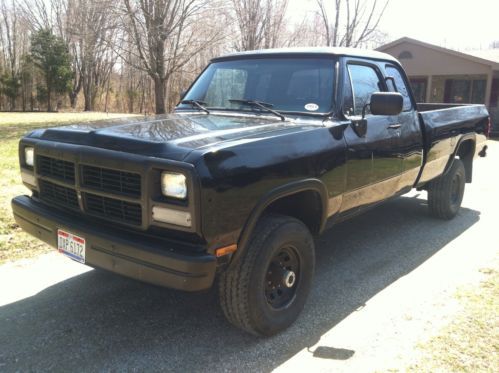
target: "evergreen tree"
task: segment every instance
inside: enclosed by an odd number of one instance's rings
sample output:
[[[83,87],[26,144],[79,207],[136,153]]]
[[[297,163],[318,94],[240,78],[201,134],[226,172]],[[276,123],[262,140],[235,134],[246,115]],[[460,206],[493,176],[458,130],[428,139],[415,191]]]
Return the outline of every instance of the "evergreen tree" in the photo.
[[[66,46],[62,38],[55,36],[50,29],[42,29],[33,34],[31,40],[31,55],[33,63],[40,69],[44,77],[47,106],[48,111],[52,111],[51,101],[54,94],[60,95],[69,91],[72,74],[70,64],[70,57]]]

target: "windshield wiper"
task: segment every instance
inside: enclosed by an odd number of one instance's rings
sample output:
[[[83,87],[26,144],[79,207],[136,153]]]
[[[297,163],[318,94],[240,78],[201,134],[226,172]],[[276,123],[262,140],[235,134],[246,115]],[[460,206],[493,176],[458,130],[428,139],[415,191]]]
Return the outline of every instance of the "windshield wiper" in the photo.
[[[203,111],[207,113],[208,114],[210,114],[210,111],[204,106],[202,105],[206,105],[206,103],[202,101],[198,100],[183,100],[182,99],[181,104],[187,104],[192,106],[193,107]]]
[[[271,113],[279,117],[283,122],[286,119],[284,115],[277,111],[270,108],[274,105],[272,104],[254,100],[244,99],[229,99],[228,101],[232,103],[238,103],[251,106],[255,106],[261,109]]]

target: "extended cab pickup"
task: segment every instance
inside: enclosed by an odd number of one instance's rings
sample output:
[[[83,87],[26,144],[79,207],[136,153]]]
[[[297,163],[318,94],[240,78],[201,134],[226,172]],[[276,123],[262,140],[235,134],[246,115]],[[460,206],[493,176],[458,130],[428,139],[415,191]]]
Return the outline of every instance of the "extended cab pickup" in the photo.
[[[400,62],[386,54],[352,49],[327,48],[270,50],[240,53],[213,59],[188,90],[171,115],[101,121],[33,131],[20,141],[19,151],[22,179],[32,195],[15,197],[12,202],[14,217],[22,228],[76,261],[154,284],[190,291],[208,289],[217,281],[222,308],[230,323],[256,335],[271,335],[289,326],[298,316],[308,295],[314,271],[314,237],[328,227],[413,188],[428,190],[429,214],[447,220],[458,214],[466,183],[471,182],[475,155],[485,156],[490,117],[484,105],[417,105]]]

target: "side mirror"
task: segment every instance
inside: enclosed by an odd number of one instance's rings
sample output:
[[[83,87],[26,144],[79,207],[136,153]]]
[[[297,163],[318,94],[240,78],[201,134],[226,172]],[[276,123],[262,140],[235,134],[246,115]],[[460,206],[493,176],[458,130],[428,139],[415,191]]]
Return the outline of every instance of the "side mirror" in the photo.
[[[353,128],[356,134],[360,137],[365,137],[367,130],[367,121],[365,118],[367,107],[370,107],[370,113],[374,115],[396,115],[400,114],[403,108],[403,96],[397,92],[373,92],[370,98],[370,103],[364,105],[361,119],[357,119],[352,121]]]
[[[370,110],[371,114],[376,115],[397,115],[401,113],[403,106],[403,97],[400,93],[396,92],[376,92],[371,95],[370,102]]]

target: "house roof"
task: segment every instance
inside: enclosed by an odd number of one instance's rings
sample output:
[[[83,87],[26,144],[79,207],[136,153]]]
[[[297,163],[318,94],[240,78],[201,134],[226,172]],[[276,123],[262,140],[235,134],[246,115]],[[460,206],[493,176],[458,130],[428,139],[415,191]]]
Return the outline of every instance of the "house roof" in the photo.
[[[362,58],[366,58],[386,60],[399,62],[392,56],[383,52],[364,49],[336,47],[297,47],[295,48],[286,48],[266,49],[233,53],[212,59],[212,61],[218,61],[228,59],[237,59],[241,57],[254,57],[252,58],[263,56],[268,57],[272,56],[305,55],[315,56],[320,55],[349,56]]]
[[[466,53],[460,52],[435,45],[407,37],[403,37],[392,42],[385,44],[375,50],[383,52],[395,46],[403,43],[407,43],[416,45],[424,47],[451,55],[485,65],[490,66],[495,70],[499,70],[499,49],[497,53],[493,52],[495,50],[477,51]],[[486,52],[488,53],[481,53]]]
[[[498,63],[499,63],[499,48],[493,48],[495,49],[491,49],[479,50],[469,51],[468,53],[477,57]]]

